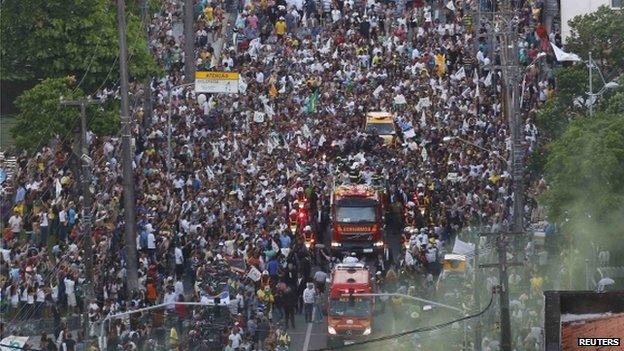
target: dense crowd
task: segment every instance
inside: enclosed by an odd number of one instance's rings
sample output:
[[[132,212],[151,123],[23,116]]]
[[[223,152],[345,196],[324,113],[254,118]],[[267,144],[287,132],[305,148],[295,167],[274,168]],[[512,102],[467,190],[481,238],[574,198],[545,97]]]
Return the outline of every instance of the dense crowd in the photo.
[[[305,313],[307,322],[320,319],[323,289],[332,258],[326,253],[307,250],[300,237],[288,231],[288,216],[294,199],[302,192],[311,201],[312,225],[320,238],[328,234],[329,197],[333,184],[356,172],[366,181],[374,174],[387,177],[392,226],[401,230],[406,213],[417,203],[424,210],[411,212],[410,225],[427,238],[412,253],[396,252],[392,261],[380,260],[375,271],[391,280],[400,264],[416,264],[405,257],[435,253],[467,225],[504,229],[511,219],[511,179],[505,162],[510,152],[510,132],[502,109],[500,72],[492,67],[500,62],[499,47],[486,40],[476,40],[471,14],[477,3],[458,1],[254,1],[241,3],[232,23],[235,32],[229,38],[224,28],[231,19],[223,3],[197,2],[195,30],[196,62],[198,69],[240,72],[240,95],[196,94],[192,87],[172,89],[184,82],[183,38],[175,35],[174,24],[180,22],[182,1],[166,0],[151,21],[149,46],[167,75],[153,79],[149,88],[154,110],[133,109],[135,146],[134,160],[140,290],[130,294],[126,288],[123,204],[119,137],[89,135],[92,159],[96,161],[91,182],[94,193],[92,241],[94,250],[93,277],[85,276],[81,229],[83,211],[78,178],[60,141],[42,148],[34,157],[20,157],[12,197],[3,201],[5,227],[0,262],[3,311],[10,322],[31,318],[55,318],[58,327],[50,344],[62,345],[72,332],[63,328],[62,314],[87,311],[94,323],[112,314],[161,303],[186,301],[228,303],[217,336],[225,350],[237,350],[248,344],[261,349],[287,349],[291,339],[285,330],[294,327],[294,313]],[[105,341],[99,345],[108,349],[155,349],[160,342],[152,332],[165,324],[156,317],[149,319],[114,319],[107,323]],[[554,92],[552,77],[547,65],[527,69],[523,126],[529,153],[537,140],[534,110]],[[521,63],[529,64],[557,38],[542,33],[539,2],[520,1]],[[185,349],[201,346],[203,309],[171,304],[161,312],[183,322],[166,332],[166,344]],[[411,135],[392,147],[384,146],[379,138],[361,133],[367,111],[392,111],[403,134]],[[169,97],[171,93],[173,160],[167,158]],[[95,299],[84,302],[83,284],[88,277],[95,284]],[[262,273],[257,280],[245,274],[252,266]],[[535,202],[528,200],[524,215],[530,216]],[[244,261],[244,271],[231,269]],[[102,91],[99,96],[115,95],[115,91]],[[223,49],[212,46],[216,39]]]

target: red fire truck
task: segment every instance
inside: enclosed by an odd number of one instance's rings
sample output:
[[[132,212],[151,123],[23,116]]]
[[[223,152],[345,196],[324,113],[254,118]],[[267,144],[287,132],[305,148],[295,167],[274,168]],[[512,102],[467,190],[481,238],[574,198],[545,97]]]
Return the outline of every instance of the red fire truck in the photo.
[[[331,247],[333,252],[354,252],[366,254],[384,252],[386,245],[384,241],[384,220],[383,205],[378,192],[375,188],[365,185],[341,185],[334,188],[331,198]]]
[[[369,270],[361,263],[353,263],[349,264],[343,263],[335,266],[331,274],[331,280],[328,298],[328,306],[327,321],[329,338],[328,339],[328,346],[347,345],[366,338],[372,333],[373,321],[374,297],[362,297],[353,295],[372,293],[372,288]]]

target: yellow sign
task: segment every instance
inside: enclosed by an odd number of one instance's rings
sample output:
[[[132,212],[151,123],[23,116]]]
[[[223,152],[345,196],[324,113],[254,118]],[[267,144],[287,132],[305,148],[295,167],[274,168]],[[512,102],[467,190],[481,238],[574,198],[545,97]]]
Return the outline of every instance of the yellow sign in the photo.
[[[196,80],[197,79],[220,80],[238,80],[239,78],[239,73],[235,72],[227,72],[205,71],[198,71],[195,75]]]

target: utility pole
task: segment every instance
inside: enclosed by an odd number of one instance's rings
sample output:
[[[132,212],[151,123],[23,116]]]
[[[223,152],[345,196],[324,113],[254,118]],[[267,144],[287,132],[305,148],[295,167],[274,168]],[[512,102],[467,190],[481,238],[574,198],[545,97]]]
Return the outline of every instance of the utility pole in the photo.
[[[89,156],[87,137],[86,106],[101,103],[101,101],[89,99],[73,100],[63,100],[61,97],[60,106],[65,107],[72,107],[76,106],[80,107],[80,147],[82,166],[81,182],[83,201],[82,208],[83,206],[82,221],[83,249],[85,253],[85,268],[84,295],[82,300],[83,308],[83,331],[86,338],[89,334],[88,304],[94,296],[92,277],[93,279],[93,256],[91,232],[92,222],[92,200],[90,188],[91,177],[91,169],[93,161]]]
[[[131,131],[131,118],[129,110],[129,91],[126,36],[125,0],[117,0],[117,10],[120,52],[119,53],[120,77],[121,107],[122,156],[123,178],[124,209],[125,215],[125,239],[126,257],[127,287],[130,297],[138,288],[137,253],[135,230],[136,225],[133,163],[133,159],[131,149],[132,138]]]
[[[478,268],[497,268],[499,271],[499,294],[500,316],[501,346],[501,351],[512,351],[512,337],[510,321],[509,292],[508,275],[507,268],[511,266],[524,266],[523,262],[507,262],[507,248],[510,243],[509,236],[518,235],[522,233],[512,233],[500,231],[493,233],[482,233],[481,236],[496,236],[498,255],[498,262],[494,263],[479,264]]]
[[[589,98],[588,98],[590,102],[589,107],[589,113],[590,117],[594,118],[594,108],[593,106],[595,101],[592,101],[596,98],[593,94],[593,66],[592,53],[593,52],[589,51],[588,65],[589,81]]]
[[[475,242],[474,261],[473,268],[474,266],[473,279],[473,295],[475,307],[476,312],[481,310],[480,299],[480,292],[481,284],[480,279],[481,275],[478,266],[480,250],[479,249],[479,236],[474,234],[475,238]],[[482,337],[482,327],[481,316],[476,318],[474,329],[474,351],[481,351]]]
[[[194,36],[194,29],[193,6],[193,0],[184,0],[184,26],[185,48],[185,83],[190,83],[194,81],[195,77],[195,73]]]
[[[507,164],[507,169],[511,175],[513,200],[511,221],[508,234],[503,232],[486,234],[487,235],[497,235],[498,259],[497,263],[479,265],[479,267],[494,267],[499,269],[500,288],[500,307],[501,351],[512,351],[512,335],[511,331],[509,307],[508,276],[507,267],[515,265],[522,265],[522,263],[507,263],[507,254],[509,242],[509,235],[521,235],[524,231],[524,150],[522,132],[522,121],[520,113],[519,71],[518,52],[518,33],[514,19],[518,13],[514,3],[509,0],[500,0],[492,3],[492,9],[485,13],[480,9],[480,0],[477,9],[480,22],[483,14],[491,15],[491,24],[487,34],[488,38],[491,43],[495,42],[500,48],[500,65],[493,68],[502,70],[503,86],[503,92],[502,97],[505,115],[508,122],[510,133],[511,150]]]

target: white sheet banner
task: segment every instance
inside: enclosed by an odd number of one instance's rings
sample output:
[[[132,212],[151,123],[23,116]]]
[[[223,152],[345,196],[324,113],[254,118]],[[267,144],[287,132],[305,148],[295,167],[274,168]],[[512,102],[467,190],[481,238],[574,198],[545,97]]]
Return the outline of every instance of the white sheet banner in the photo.
[[[29,337],[26,337],[10,335],[11,336],[6,337],[0,341],[1,346],[0,347],[0,351],[17,351],[22,350],[27,341],[28,341]]]
[[[453,248],[452,252],[456,254],[465,255],[469,255],[473,253],[475,249],[475,245],[471,243],[465,242],[459,239],[456,239]]]

